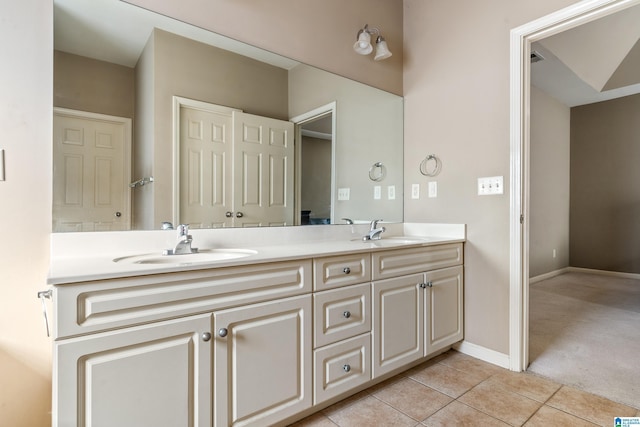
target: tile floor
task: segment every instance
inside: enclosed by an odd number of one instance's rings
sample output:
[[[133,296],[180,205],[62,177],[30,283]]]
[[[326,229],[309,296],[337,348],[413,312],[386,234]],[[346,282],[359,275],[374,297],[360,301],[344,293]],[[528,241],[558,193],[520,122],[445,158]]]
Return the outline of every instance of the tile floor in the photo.
[[[614,417],[640,417],[640,408],[634,408],[528,373],[515,373],[452,350],[433,359],[333,405],[292,425],[296,427],[400,426],[471,426],[475,427],[494,426],[560,427],[565,426],[613,426]]]

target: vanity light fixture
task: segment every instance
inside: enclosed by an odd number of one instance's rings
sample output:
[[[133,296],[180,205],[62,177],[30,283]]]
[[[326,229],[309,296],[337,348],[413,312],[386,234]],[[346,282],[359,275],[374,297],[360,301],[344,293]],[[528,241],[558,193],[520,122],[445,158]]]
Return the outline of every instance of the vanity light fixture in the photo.
[[[386,59],[393,55],[389,50],[386,42],[377,28],[369,28],[367,23],[363,28],[358,31],[357,36],[357,40],[353,46],[356,53],[363,55],[368,55],[373,51],[373,47],[371,44],[371,35],[375,35],[376,50],[374,58],[375,61]]]

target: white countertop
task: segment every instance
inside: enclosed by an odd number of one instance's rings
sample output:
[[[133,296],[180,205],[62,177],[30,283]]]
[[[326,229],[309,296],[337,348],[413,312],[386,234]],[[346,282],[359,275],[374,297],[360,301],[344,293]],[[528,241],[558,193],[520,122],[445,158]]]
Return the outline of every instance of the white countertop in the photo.
[[[192,230],[193,246],[201,249],[248,249],[257,252],[245,257],[208,262],[181,263],[177,254],[175,263],[143,264],[126,261],[115,262],[114,259],[137,255],[161,255],[163,249],[170,247],[175,240],[175,232],[168,231],[85,233],[59,233],[52,235],[52,253],[48,284],[55,285],[127,277],[274,262],[350,253],[369,252],[390,249],[417,247],[460,242],[464,242],[466,238],[466,226],[456,224],[383,224],[387,229],[380,240],[363,242],[361,238],[369,228],[365,225],[341,226],[332,225],[261,229]],[[411,239],[401,239],[410,235]]]

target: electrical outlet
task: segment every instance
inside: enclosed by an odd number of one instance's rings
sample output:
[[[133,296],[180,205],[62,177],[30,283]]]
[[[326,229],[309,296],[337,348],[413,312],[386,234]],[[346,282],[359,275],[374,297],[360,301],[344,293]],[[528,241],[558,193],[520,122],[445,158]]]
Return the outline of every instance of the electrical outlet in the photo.
[[[393,185],[387,187],[388,193],[388,199],[390,200],[394,200],[396,196],[395,190],[395,186]]]
[[[381,186],[377,185],[378,186],[374,186],[374,191],[373,196],[375,200],[380,200],[382,196],[381,195]]]
[[[504,193],[503,182],[503,176],[497,176],[495,177],[488,177],[478,178],[478,195],[496,195]]]
[[[420,197],[420,184],[412,184],[411,191],[411,198],[414,199],[419,199]]]
[[[431,198],[436,198],[437,196],[437,181],[432,181],[428,183],[428,197]]]
[[[350,188],[339,188],[338,191],[338,200],[343,201],[349,200],[350,198]]]

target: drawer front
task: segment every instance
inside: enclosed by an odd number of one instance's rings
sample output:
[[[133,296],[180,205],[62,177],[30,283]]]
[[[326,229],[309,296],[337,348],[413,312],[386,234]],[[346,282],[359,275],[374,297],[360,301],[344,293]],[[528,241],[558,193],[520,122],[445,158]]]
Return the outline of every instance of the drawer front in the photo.
[[[313,260],[314,272],[314,290],[318,291],[370,281],[371,279],[371,265],[370,254],[361,254],[345,255],[330,257],[317,258]]]
[[[314,404],[318,404],[367,382],[371,379],[370,334],[366,334],[321,348],[314,351],[314,376],[315,380],[314,395]]]
[[[456,243],[417,248],[402,249],[390,251],[374,252],[372,255],[372,272],[373,280],[384,279],[459,265],[463,264],[463,248],[462,243]]]
[[[314,326],[314,349],[331,343],[371,331],[371,321],[370,284],[366,283],[328,291],[314,293],[314,313],[315,317]]]
[[[54,286],[54,338],[57,339],[199,313],[311,292],[312,260],[297,261],[202,270],[179,273],[163,274]]]

